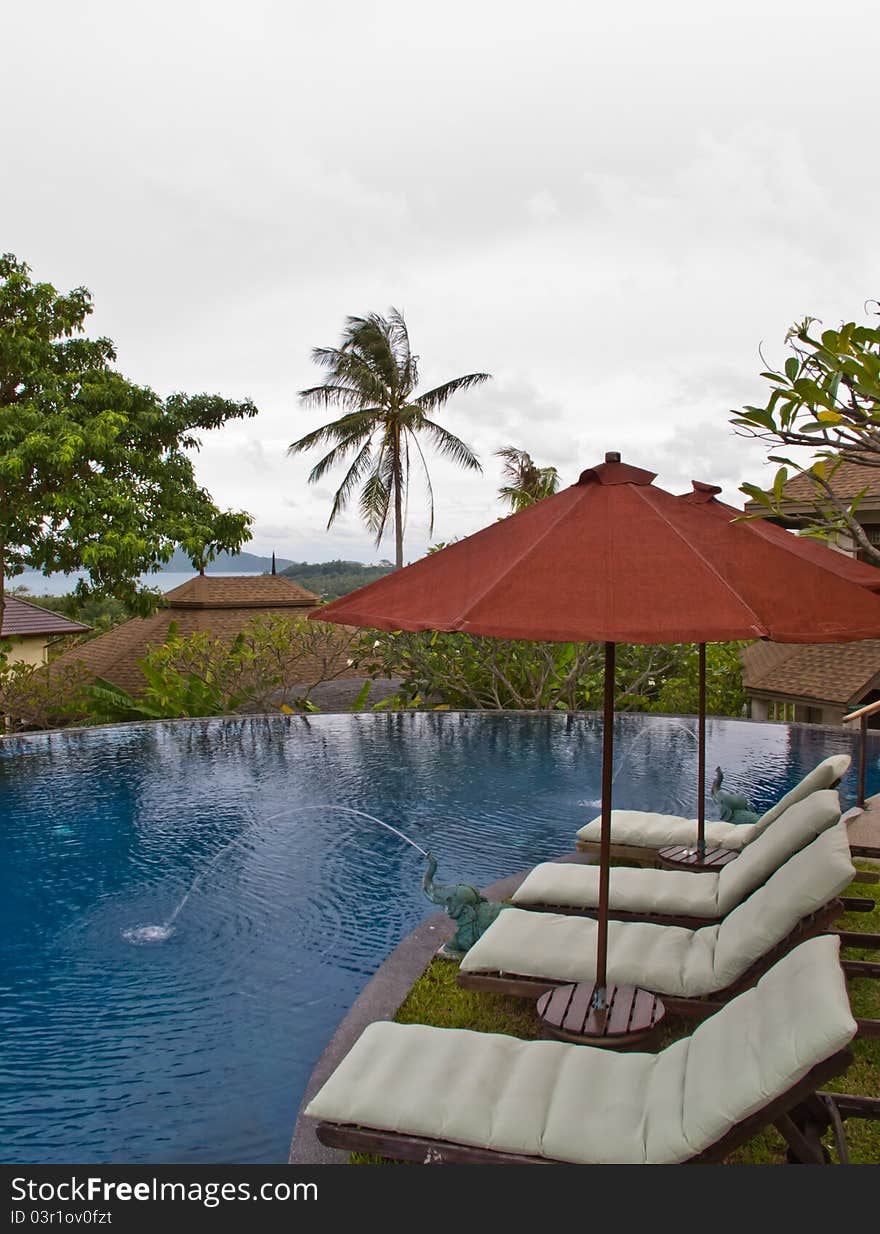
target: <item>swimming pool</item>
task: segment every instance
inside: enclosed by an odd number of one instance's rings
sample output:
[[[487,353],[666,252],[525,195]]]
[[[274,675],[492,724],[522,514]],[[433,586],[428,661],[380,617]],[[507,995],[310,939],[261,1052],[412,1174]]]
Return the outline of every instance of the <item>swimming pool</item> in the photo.
[[[383,958],[432,909],[421,894],[422,857],[396,836],[333,805],[366,811],[403,830],[440,860],[437,880],[485,883],[571,849],[574,830],[598,812],[601,722],[594,716],[449,713],[228,719],[126,726],[0,740],[0,1142],[5,1162],[284,1162],[302,1090],[330,1034]],[[727,786],[745,791],[763,808],[824,756],[852,748],[853,738],[840,730],[710,719],[707,766],[723,765]],[[614,805],[693,814],[695,807],[696,721],[622,715],[617,719]],[[164,941],[138,944],[136,931],[152,924],[165,929]],[[877,791],[876,753],[873,736],[869,791]],[[851,771],[841,791],[852,800],[856,779]]]

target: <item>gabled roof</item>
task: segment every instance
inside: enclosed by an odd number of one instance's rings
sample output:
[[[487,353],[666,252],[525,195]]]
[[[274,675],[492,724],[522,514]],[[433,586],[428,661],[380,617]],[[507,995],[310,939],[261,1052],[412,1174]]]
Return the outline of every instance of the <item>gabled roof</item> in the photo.
[[[175,622],[178,635],[184,637],[200,630],[229,642],[254,618],[275,613],[289,617],[304,616],[320,603],[320,598],[283,576],[235,576],[205,575],[196,577],[165,594],[166,606],[147,618],[134,618],[59,657],[54,665],[81,662],[97,677],[101,677],[134,694],[142,690],[145,683],[136,661],[142,659],[151,645],[160,645],[167,639],[170,625]]]
[[[771,642],[757,642],[744,649],[742,655],[744,688],[751,694],[779,696],[848,706],[857,704],[880,678],[880,640],[867,640],[844,645],[828,644],[779,644]]]
[[[59,636],[88,632],[92,627],[71,620],[61,614],[44,608],[15,596],[6,596],[5,600],[0,637],[6,638],[34,636],[38,635]]]

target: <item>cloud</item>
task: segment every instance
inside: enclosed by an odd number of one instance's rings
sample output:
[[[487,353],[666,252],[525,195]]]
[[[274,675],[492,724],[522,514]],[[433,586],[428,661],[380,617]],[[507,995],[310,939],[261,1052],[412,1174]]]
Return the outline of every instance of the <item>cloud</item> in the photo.
[[[86,283],[95,293],[94,329],[115,338],[124,372],[161,390],[208,390],[256,400],[260,417],[207,436],[195,467],[220,504],[255,512],[255,541],[288,556],[380,556],[353,509],[325,531],[333,484],[308,485],[313,457],[286,458],[285,447],[323,417],[300,406],[295,393],[316,380],[310,349],[338,342],[346,314],[404,308],[425,388],[466,371],[491,371],[494,381],[444,408],[443,423],[478,449],[485,472],[471,475],[433,458],[438,540],[472,531],[497,516],[498,447],[516,445],[571,480],[612,448],[660,473],[660,482],[686,487],[692,476],[724,484],[726,497],[767,472],[761,450],[730,432],[729,410],[762,398],[758,346],[779,359],[787,327],[809,313],[830,322],[855,318],[880,285],[880,257],[872,243],[880,167],[865,154],[864,129],[850,118],[872,114],[877,7],[849,5],[858,23],[830,22],[817,0],[743,1],[734,12],[682,0],[612,9],[551,0],[536,23],[532,5],[448,3],[442,20],[396,0],[344,10],[257,0],[245,9],[226,0],[196,7],[156,0],[148,15],[102,0],[72,6],[51,1],[11,9],[4,26],[15,55],[3,68],[7,94],[29,103],[0,117],[8,182],[3,197],[4,244],[61,288]],[[411,492],[407,551],[415,556],[429,539],[419,476]]]

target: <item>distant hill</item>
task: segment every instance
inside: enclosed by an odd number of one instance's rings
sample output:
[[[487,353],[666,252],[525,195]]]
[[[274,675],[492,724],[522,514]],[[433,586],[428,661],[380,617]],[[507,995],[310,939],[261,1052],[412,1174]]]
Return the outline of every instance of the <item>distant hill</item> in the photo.
[[[260,556],[245,552],[234,555],[222,552],[207,567],[208,573],[262,573],[271,571],[271,556]],[[162,572],[193,572],[193,567],[188,557],[182,551],[177,551],[169,562],[162,567]],[[276,561],[276,568],[280,573],[284,567],[294,564],[288,560],[279,558]]]
[[[376,565],[368,565],[352,561],[336,560],[322,563],[289,563],[280,573],[328,600],[345,595],[391,572],[394,567],[387,562]]]

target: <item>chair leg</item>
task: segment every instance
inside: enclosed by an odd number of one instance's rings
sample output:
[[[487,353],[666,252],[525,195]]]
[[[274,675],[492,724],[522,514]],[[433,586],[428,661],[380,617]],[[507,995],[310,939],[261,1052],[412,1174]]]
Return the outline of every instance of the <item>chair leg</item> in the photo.
[[[831,1120],[830,1114],[824,1103],[818,1102],[814,1104],[805,1102],[775,1121],[775,1125],[788,1144],[788,1162],[794,1164],[829,1164],[830,1156],[821,1140],[821,1136],[827,1128]]]

